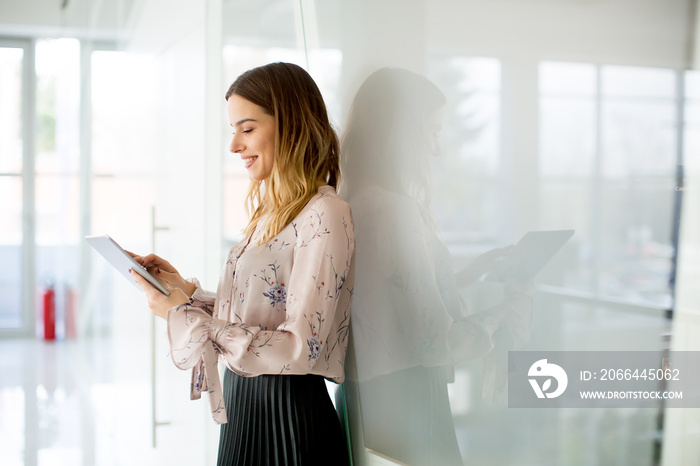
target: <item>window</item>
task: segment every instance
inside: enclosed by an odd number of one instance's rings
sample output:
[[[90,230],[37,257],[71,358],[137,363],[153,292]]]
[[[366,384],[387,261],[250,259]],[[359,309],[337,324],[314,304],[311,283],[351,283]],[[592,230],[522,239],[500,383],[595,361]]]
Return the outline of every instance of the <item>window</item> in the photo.
[[[553,62],[545,62],[540,65],[540,152],[539,156],[541,224],[546,229],[575,228],[577,256],[568,262],[565,272],[540,276],[539,282],[566,286],[612,296],[671,307],[670,279],[673,251],[672,237],[675,176],[677,162],[676,75],[672,70]]]
[[[80,145],[80,45],[77,39],[45,39],[36,42],[36,96],[34,193],[36,274],[35,287],[40,294],[51,288],[55,290],[57,326],[56,331],[59,337],[66,331],[61,324],[66,313],[76,314],[72,306],[75,300],[71,298],[78,286],[79,261],[74,259],[79,256],[80,227],[80,191],[79,187]],[[37,308],[41,309],[42,301],[37,301]]]
[[[97,299],[112,296],[115,275],[107,263],[87,249],[81,237],[90,233],[110,233],[135,248],[134,238],[148,238],[153,195],[152,183],[146,182],[152,173],[154,149],[142,141],[151,141],[147,130],[154,127],[154,122],[145,120],[155,114],[147,108],[154,100],[153,69],[147,57],[97,49],[93,44],[67,38],[21,43],[0,42],[0,132],[0,193],[5,201],[0,208],[5,225],[0,233],[0,252],[4,266],[0,274],[0,290],[5,298],[0,305],[0,330],[28,336],[41,328],[42,293],[53,288],[55,295],[57,338],[75,335],[80,301],[85,312],[81,324],[100,331],[110,328],[113,299]],[[81,109],[82,94],[90,90],[91,101]],[[100,290],[79,296],[78,290]],[[132,108],[135,101],[140,102],[141,108]],[[125,128],[131,129],[128,137],[124,137]],[[146,251],[151,245],[142,245]]]
[[[20,329],[26,326],[23,310],[24,301],[22,292],[23,258],[23,191],[24,187],[23,176],[24,166],[23,117],[26,112],[26,106],[23,81],[25,65],[24,61],[27,44],[13,44],[0,42],[0,119],[0,185],[0,217],[4,226],[0,230],[0,254],[3,264],[0,274],[0,293],[4,297],[0,304],[0,329]]]

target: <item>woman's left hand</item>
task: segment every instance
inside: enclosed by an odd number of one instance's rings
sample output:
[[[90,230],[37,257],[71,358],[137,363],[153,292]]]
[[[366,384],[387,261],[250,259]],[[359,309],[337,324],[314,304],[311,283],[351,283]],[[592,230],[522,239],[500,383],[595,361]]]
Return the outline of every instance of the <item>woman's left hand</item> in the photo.
[[[161,283],[170,293],[169,297],[159,291],[137,272],[130,270],[130,274],[144,291],[145,291],[149,307],[153,315],[165,319],[169,310],[179,305],[189,303],[189,299],[181,289],[172,286],[167,283]]]

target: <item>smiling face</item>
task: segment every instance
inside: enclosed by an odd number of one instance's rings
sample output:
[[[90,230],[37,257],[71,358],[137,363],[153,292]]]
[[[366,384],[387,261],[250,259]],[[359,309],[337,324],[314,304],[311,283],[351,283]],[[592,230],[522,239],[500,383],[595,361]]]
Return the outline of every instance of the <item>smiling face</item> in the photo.
[[[233,93],[227,100],[227,107],[230,123],[233,129],[233,136],[229,150],[233,153],[240,156],[248,172],[249,178],[254,181],[261,181],[267,179],[272,172],[274,162],[276,126],[274,117],[265,112],[263,108]]]

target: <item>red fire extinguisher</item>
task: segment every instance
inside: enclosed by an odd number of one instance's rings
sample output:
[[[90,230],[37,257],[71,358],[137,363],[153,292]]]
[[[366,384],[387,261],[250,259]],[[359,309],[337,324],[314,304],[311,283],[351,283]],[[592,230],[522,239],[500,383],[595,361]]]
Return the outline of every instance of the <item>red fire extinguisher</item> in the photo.
[[[43,294],[43,312],[44,334],[44,340],[55,340],[56,308],[55,292],[53,286],[49,285]]]

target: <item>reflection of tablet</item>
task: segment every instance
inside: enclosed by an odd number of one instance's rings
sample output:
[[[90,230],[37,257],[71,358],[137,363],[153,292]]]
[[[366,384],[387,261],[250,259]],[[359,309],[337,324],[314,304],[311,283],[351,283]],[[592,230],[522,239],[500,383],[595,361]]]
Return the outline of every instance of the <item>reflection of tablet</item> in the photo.
[[[549,261],[574,234],[574,230],[558,230],[556,231],[542,231],[528,232],[515,246],[511,252],[497,265],[495,270],[487,275],[486,280],[504,281],[513,279],[521,283],[529,283]]]
[[[86,236],[85,238],[90,245],[94,248],[112,265],[124,276],[131,282],[140,289],[141,288],[129,273],[130,269],[135,271],[151,283],[154,287],[167,296],[171,293],[166,289],[143,267],[138,263],[109,236],[104,235],[102,236]]]

